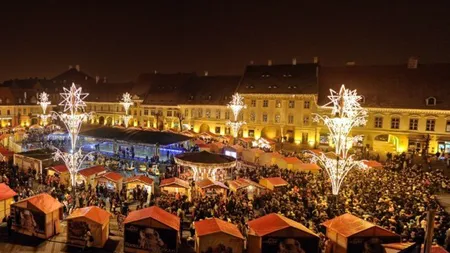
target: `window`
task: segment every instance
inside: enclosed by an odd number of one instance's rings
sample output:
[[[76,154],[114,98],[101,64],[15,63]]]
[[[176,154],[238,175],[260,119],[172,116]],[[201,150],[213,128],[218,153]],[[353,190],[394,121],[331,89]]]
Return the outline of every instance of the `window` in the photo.
[[[276,114],[275,117],[275,123],[280,123],[281,119],[281,116],[278,114]]]
[[[215,132],[216,134],[220,134],[221,130],[221,127],[215,127]]]
[[[25,107],[23,110],[23,114],[26,115],[27,113],[27,109]]]
[[[415,118],[411,119],[410,118],[409,125],[409,130],[418,130],[418,123],[419,119]]]
[[[250,112],[250,114],[249,118],[250,122],[254,122],[256,119],[256,117],[255,112],[251,111],[253,112]]]
[[[400,123],[400,118],[396,117],[392,117],[394,118],[391,118],[391,129],[399,129]]]
[[[435,131],[435,119],[427,119],[426,122],[426,131]]]
[[[201,118],[203,117],[203,111],[200,107],[197,112],[198,112],[198,117]]]
[[[144,109],[144,115],[147,116],[148,114],[148,109]]]
[[[195,117],[196,116],[195,112],[196,113],[195,109],[191,109],[191,117]]]
[[[225,128],[225,133],[226,135],[230,135],[231,131],[232,130],[228,127]]]
[[[310,107],[310,101],[304,101],[304,109],[309,109]]]
[[[22,103],[22,99],[20,97],[18,100],[19,105],[20,104]]]
[[[6,104],[9,104],[10,103],[10,99],[8,98],[6,98]]]
[[[250,137],[254,137],[254,130],[252,129],[250,130],[248,130],[248,136]]]
[[[280,100],[276,100],[276,108],[281,108],[281,101]]]
[[[447,120],[446,125],[446,132],[450,132],[450,120]],[[1,110],[0,112],[1,114]]]
[[[309,116],[304,116],[303,119],[303,124],[305,125],[309,125]]]
[[[288,104],[288,107],[291,108],[295,108],[295,101],[294,100],[290,100]]]
[[[432,97],[430,97],[426,99],[426,105],[429,106],[435,106],[436,104],[436,98]]]
[[[189,111],[188,109],[185,109],[184,116],[187,117],[188,117]]]
[[[268,100],[263,100],[263,107],[268,107]]]
[[[263,113],[262,117],[262,121],[265,122],[269,121],[268,120],[268,118],[267,113]]]
[[[7,115],[10,115],[10,110],[8,108],[7,113]]]
[[[383,126],[383,117],[375,117],[374,120],[374,128],[382,128]]]
[[[256,100],[251,100],[251,107],[256,107]]]
[[[173,115],[173,111],[172,110],[168,110],[166,113],[167,117],[172,117]]]
[[[206,109],[205,116],[206,114],[206,118],[210,118],[211,114],[211,113],[210,109]]]
[[[216,119],[220,119],[221,117],[221,110],[220,109],[216,109]]]
[[[227,111],[225,113],[225,119],[228,120],[230,119],[230,113],[231,112]]]
[[[294,122],[294,117],[291,113],[288,117],[288,124],[293,124]]]
[[[150,112],[152,116],[155,116],[156,115],[156,111],[155,110],[151,110]]]

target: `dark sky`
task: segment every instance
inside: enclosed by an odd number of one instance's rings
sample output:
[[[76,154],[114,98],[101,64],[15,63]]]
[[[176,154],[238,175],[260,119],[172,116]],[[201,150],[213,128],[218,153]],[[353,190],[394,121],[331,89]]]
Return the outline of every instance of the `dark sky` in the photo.
[[[67,69],[68,65],[80,64],[82,69],[92,75],[107,76],[109,80],[133,80],[142,72],[202,72],[207,69],[210,74],[241,74],[246,64],[251,60],[258,64],[266,64],[269,58],[275,63],[289,63],[294,56],[301,62],[311,62],[314,56],[319,56],[323,65],[339,65],[353,60],[358,64],[391,64],[406,63],[408,56],[418,56],[421,63],[434,62],[450,62],[450,23],[449,4],[445,5],[445,1],[428,1],[436,4],[392,4],[398,1],[379,1],[371,5],[369,0],[354,5],[347,1],[327,1],[336,4],[326,4],[325,0],[318,4],[304,4],[299,1],[254,1],[235,1],[155,0],[140,4],[136,1],[85,1],[16,1],[23,3],[0,4],[0,80],[31,77],[52,77]]]

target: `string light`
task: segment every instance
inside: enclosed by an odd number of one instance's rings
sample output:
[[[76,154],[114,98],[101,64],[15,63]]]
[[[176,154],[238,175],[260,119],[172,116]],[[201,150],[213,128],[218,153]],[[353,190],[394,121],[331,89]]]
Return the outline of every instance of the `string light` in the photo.
[[[239,130],[242,126],[246,124],[246,122],[242,121],[228,121],[227,124],[231,129],[232,134],[234,138],[238,137]]]
[[[132,116],[128,114],[129,110],[129,109],[134,103],[131,96],[128,92],[127,92],[122,95],[122,100],[121,98],[120,104],[124,107],[125,111],[125,115],[122,116],[122,119],[126,128],[128,127],[129,123],[129,122],[132,118]]]
[[[354,142],[362,141],[362,136],[357,136],[351,137],[350,133],[353,127],[364,126],[367,122],[367,110],[361,107],[360,102],[362,97],[357,94],[356,90],[347,90],[343,84],[338,93],[330,89],[331,95],[327,97],[332,101],[323,107],[331,107],[331,117],[326,115],[323,116],[316,114],[313,120],[317,122],[323,121],[330,133],[329,137],[335,149],[335,154],[332,156],[322,153],[318,154],[312,153],[312,162],[319,163],[325,169],[331,180],[332,186],[332,194],[338,195],[341,185],[349,171],[355,168],[366,168],[362,162],[354,160],[353,155],[348,155],[348,152]]]
[[[233,113],[234,119],[234,121],[228,121],[227,124],[231,129],[234,138],[238,137],[239,130],[242,126],[246,124],[246,122],[242,121],[238,121],[238,118],[241,111],[246,108],[245,102],[244,101],[244,97],[239,94],[240,93],[236,93],[232,95],[232,99],[228,105],[227,104],[228,109],[229,107]]]
[[[48,118],[52,117],[50,116],[52,115],[46,114],[47,107],[51,104],[51,101],[49,101],[49,96],[47,93],[43,92],[42,93],[38,95],[38,100],[37,104],[40,105],[43,112],[43,113],[39,115],[40,118],[44,125],[46,125],[48,121]]]

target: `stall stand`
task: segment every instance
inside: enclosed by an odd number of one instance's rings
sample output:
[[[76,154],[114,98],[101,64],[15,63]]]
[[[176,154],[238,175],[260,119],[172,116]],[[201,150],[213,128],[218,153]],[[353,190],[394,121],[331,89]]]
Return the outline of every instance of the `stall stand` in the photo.
[[[9,141],[11,134],[7,133],[2,133],[0,136],[0,144],[5,147],[8,147],[9,145]]]
[[[382,169],[383,167],[384,166],[380,163],[376,161],[372,160],[362,160],[362,161],[367,168]]]
[[[284,252],[296,252],[319,253],[319,236],[301,224],[278,214],[272,213],[248,222],[249,227],[247,248],[249,253],[261,253]]]
[[[96,178],[95,186],[98,184],[104,184],[108,190],[115,192],[119,192],[122,190],[123,182],[123,177],[121,174],[114,172],[107,172],[100,175]]]
[[[94,187],[96,186],[95,182],[96,184],[95,178],[102,174],[106,173],[107,169],[103,166],[99,165],[88,168],[79,171],[77,177],[77,184],[81,184],[84,182],[86,188],[89,184]]]
[[[383,244],[400,242],[400,236],[390,231],[359,218],[349,213],[347,213],[334,218],[321,224],[326,228],[326,235],[330,240],[332,242],[333,252],[338,253],[359,253],[364,251],[364,243],[372,238],[378,238]]]
[[[276,190],[279,188],[285,187],[288,186],[288,182],[283,179],[280,177],[272,177],[268,178],[261,178],[259,182],[259,184],[271,190]]]
[[[180,241],[180,218],[155,206],[134,211],[133,211],[128,215],[124,222],[125,231],[124,232],[124,252],[131,253],[166,252],[178,252],[178,248]]]
[[[67,186],[68,184],[69,186],[70,178],[70,174],[68,169],[66,165],[62,164],[60,165],[52,166],[47,168],[47,175],[51,175],[50,176],[57,174],[60,180],[60,183]]]
[[[219,142],[215,142],[211,144],[211,152],[218,153],[222,153],[223,149],[225,145],[223,143]]]
[[[264,151],[258,148],[254,148],[250,149],[244,149],[242,153],[242,160],[246,161],[247,162],[254,163],[258,164],[260,156],[265,153]]]
[[[26,151],[28,152],[15,153],[13,157],[13,163],[18,166],[22,170],[28,170],[29,168],[34,169],[40,173],[42,173],[42,169],[53,165],[54,161],[53,151],[49,149],[37,149],[39,150]]]
[[[276,160],[279,159],[283,158],[283,157],[280,153],[276,152],[267,152],[262,154],[261,154],[258,160],[258,164],[262,166],[271,166],[276,164]]]
[[[195,222],[194,224],[196,235],[195,249],[196,253],[215,252],[225,252],[240,253],[244,252],[244,238],[238,228],[234,224],[215,218],[207,219]]]
[[[307,172],[309,172],[315,174],[319,173],[321,171],[321,167],[319,165],[312,163],[302,163],[297,167],[296,171]]]
[[[88,230],[89,230],[93,239],[92,243],[92,247],[99,248],[103,248],[107,240],[108,240],[109,232],[110,213],[96,206],[92,206],[88,207],[76,209],[67,217],[67,241],[68,243],[84,247],[86,242],[85,237]]]
[[[253,199],[254,195],[260,195],[262,191],[266,189],[265,187],[257,183],[247,179],[241,178],[227,182],[231,191],[238,193],[239,193],[245,190],[247,192],[247,196],[249,199]]]
[[[190,193],[190,186],[188,182],[183,180],[176,177],[165,179],[161,181],[159,186],[161,191],[170,194],[178,194],[187,196],[189,200],[191,198]]]
[[[221,182],[217,181],[214,181],[210,179],[202,179],[204,180],[197,181],[195,185],[196,185],[196,189],[202,196],[209,195],[223,194],[224,198],[226,198],[227,194],[228,187]]]
[[[408,242],[404,242],[400,243],[394,243],[384,244],[382,245],[387,253],[424,253],[424,245],[422,245],[421,249],[418,249],[416,243]],[[442,247],[438,245],[433,245],[432,244],[430,253],[450,253]]]
[[[137,176],[131,177],[125,179],[124,184],[126,185],[127,195],[127,199],[131,196],[132,196],[133,189],[139,187],[142,189],[146,189],[148,194],[148,200],[149,202],[152,194],[153,194],[154,186],[154,180],[144,175],[139,175]]]
[[[44,239],[47,239],[59,233],[60,233],[60,220],[62,220],[63,214],[63,205],[55,199],[46,193],[42,193],[12,204],[11,205],[12,231],[13,230],[19,233]]]
[[[0,221],[1,221],[7,216],[10,214],[10,207],[14,200],[14,196],[18,194],[12,190],[9,186],[4,183],[1,183],[0,186]]]
[[[284,157],[276,159],[276,165],[280,168],[292,170],[297,170],[299,166],[303,163],[301,160],[296,157]]]
[[[10,151],[7,149],[3,147],[0,147],[0,161],[8,163],[8,162],[13,160],[14,152]]]
[[[207,144],[206,143],[202,144],[197,144],[197,145],[199,149],[199,151],[203,151],[212,152],[211,149],[211,144]]]

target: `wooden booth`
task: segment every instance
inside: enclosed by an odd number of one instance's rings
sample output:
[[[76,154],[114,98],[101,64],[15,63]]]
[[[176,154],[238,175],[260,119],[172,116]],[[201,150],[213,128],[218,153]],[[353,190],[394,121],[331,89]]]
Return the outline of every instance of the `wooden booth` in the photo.
[[[251,149],[244,149],[242,152],[242,160],[247,162],[254,163],[258,163],[259,161],[259,157],[265,153],[266,152],[258,148],[253,148]]]
[[[18,166],[22,170],[28,170],[29,168],[34,169],[40,173],[42,173],[43,168],[46,168],[53,165],[54,159],[53,151],[49,149],[37,149],[39,150],[26,151],[28,152],[15,153],[13,157],[13,163]]]
[[[265,253],[280,252],[277,250],[286,249],[282,252],[296,252],[319,253],[319,236],[301,224],[278,214],[272,213],[248,222],[249,229],[248,238],[248,253]]]
[[[104,186],[110,191],[116,192],[120,192],[122,188],[123,184],[123,177],[120,173],[114,172],[107,172],[100,174],[97,178],[96,176],[96,181],[95,186],[99,184]]]
[[[83,247],[85,246],[85,236],[88,230],[89,230],[93,239],[92,243],[92,247],[103,248],[109,236],[109,231],[110,213],[96,206],[87,207],[75,209],[69,217],[67,217],[67,242],[73,244]]]
[[[379,169],[383,168],[383,165],[380,163],[376,161],[372,160],[364,160],[362,161],[366,167],[370,169],[370,168]]]
[[[288,184],[289,183],[280,177],[272,177],[268,178],[261,178],[259,182],[259,184],[271,190],[274,190],[284,187],[286,187]]]
[[[63,205],[48,194],[42,193],[20,201],[10,205],[11,206],[12,230],[16,231],[16,232],[44,239],[47,239],[59,233],[60,233],[60,221],[63,217]]]
[[[0,147],[0,161],[6,162],[13,161],[14,152],[11,151],[6,148],[2,147]]]
[[[90,183],[94,188],[96,185],[96,177],[97,177],[107,172],[107,170],[104,166],[100,165],[90,167],[79,171],[77,175],[77,181],[76,179],[77,184],[83,184],[83,182],[86,188]]]
[[[275,162],[278,167],[280,168],[292,170],[298,170],[299,164],[300,166],[303,162],[299,159],[296,157],[278,157]]]
[[[225,196],[226,198],[227,194],[228,187],[221,182],[217,181],[214,181],[210,179],[204,179],[200,181],[197,181],[195,185],[196,187],[197,192],[201,194],[202,196],[209,195],[223,194],[224,198]]]
[[[277,152],[266,152],[262,154],[261,154],[258,160],[258,164],[262,166],[271,166],[276,164],[277,159],[282,159],[283,157],[284,156]]]
[[[148,194],[148,200],[149,202],[152,194],[153,194],[154,188],[154,180],[144,175],[137,175],[137,176],[126,178],[124,182],[126,186],[127,194],[127,200],[131,195],[132,197],[133,189],[140,187],[138,188],[142,189],[146,189],[146,190]]]
[[[222,153],[223,149],[225,146],[223,143],[219,142],[213,142],[211,145],[211,152],[216,153]]]
[[[424,253],[424,246],[423,243],[421,249],[418,249],[416,243],[408,242],[403,242],[401,243],[394,243],[384,244],[382,245],[387,253]],[[438,245],[433,245],[432,244],[430,253],[449,253],[447,250],[442,247]]]
[[[148,208],[132,211],[127,217],[124,222],[125,229],[124,236],[124,252],[138,253],[159,252],[177,252],[180,241],[180,218],[156,206],[153,206]]]
[[[9,186],[4,183],[1,183],[0,186],[0,221],[1,221],[7,216],[10,214],[10,207],[14,200],[14,196],[18,195],[17,194],[16,192],[12,190]]]
[[[326,235],[330,240],[332,242],[333,252],[338,253],[359,253],[364,251],[364,243],[372,238],[376,238],[380,239],[382,243],[391,243],[400,242],[400,236],[388,230],[359,218],[349,213],[347,213],[322,223],[322,225],[326,227]]]
[[[208,252],[208,249],[211,248],[213,252],[227,252],[240,253],[244,252],[244,238],[238,228],[233,224],[216,218],[212,218],[194,222],[195,232],[196,230],[196,236],[195,249],[196,253],[203,253]]]
[[[56,175],[59,177],[60,183],[67,186],[68,185],[70,185],[70,174],[68,169],[66,165],[63,164],[59,165],[54,165],[56,166],[47,167],[47,175],[53,176],[51,175]]]
[[[238,178],[240,179],[233,180],[228,182],[229,188],[232,191],[236,193],[241,193],[242,191],[246,191],[249,199],[253,199],[254,195],[258,195],[267,188],[259,184],[248,179],[242,178]]]
[[[305,172],[309,172],[315,174],[320,172],[321,171],[321,167],[318,165],[314,163],[303,163],[299,164],[296,170],[297,171]]]
[[[163,179],[160,183],[160,190],[169,194],[178,194],[187,196],[189,200],[190,198],[190,186],[188,182],[176,177],[172,177],[174,178]]]

